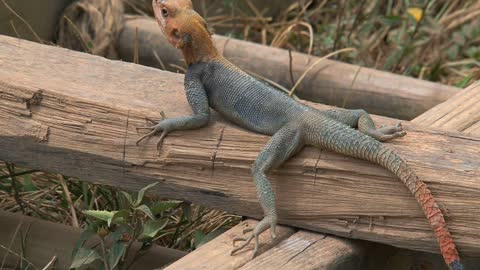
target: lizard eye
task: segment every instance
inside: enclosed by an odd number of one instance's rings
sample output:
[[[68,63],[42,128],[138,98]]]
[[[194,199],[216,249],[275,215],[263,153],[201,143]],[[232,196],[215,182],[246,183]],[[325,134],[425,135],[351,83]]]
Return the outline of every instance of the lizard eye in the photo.
[[[167,9],[166,8],[162,8],[161,11],[162,16],[166,18],[167,16],[168,18],[169,13]]]

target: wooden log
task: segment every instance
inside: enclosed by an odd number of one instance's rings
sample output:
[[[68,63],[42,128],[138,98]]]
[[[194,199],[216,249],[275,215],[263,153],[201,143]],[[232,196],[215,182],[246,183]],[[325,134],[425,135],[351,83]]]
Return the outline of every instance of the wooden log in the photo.
[[[330,60],[324,60],[309,73],[296,91],[297,95],[304,99],[345,108],[362,108],[372,113],[402,119],[410,120],[458,92],[458,88],[390,73]],[[289,57],[288,51],[230,38],[215,35],[214,39],[218,48],[222,51],[224,56],[243,69],[253,72],[280,84],[289,89],[293,86],[290,78]],[[125,25],[117,43],[117,47],[122,58],[130,61],[133,59],[135,32],[138,27],[139,49],[139,60],[141,64],[161,68],[162,64],[158,60],[157,55],[168,70],[174,71],[177,69],[169,64],[183,67],[182,57],[178,50],[169,45],[153,19],[144,18],[130,19],[125,20]],[[293,52],[292,57],[292,72],[295,80],[299,78],[319,57],[310,56]]]
[[[7,252],[4,248],[0,248],[0,258],[5,259],[5,267],[15,269],[21,269],[15,267],[21,258],[17,256],[22,254],[29,262],[33,264],[36,268],[32,266],[26,267],[25,262],[23,269],[43,269],[51,260],[55,255],[56,259],[55,269],[68,269],[71,264],[71,253],[81,235],[81,230],[73,227],[46,221],[8,212],[0,211],[0,244],[12,252]],[[132,265],[132,270],[138,270],[151,269],[164,266],[177,260],[184,256],[185,252],[158,246],[154,246],[138,261]],[[142,245],[134,242],[133,251],[137,251]],[[99,244],[97,240],[90,241],[92,245]]]
[[[480,136],[480,81],[478,81],[445,102],[438,105],[416,118],[413,122],[420,123],[436,128],[453,131],[460,131],[464,133],[473,135]]]
[[[223,122],[218,122],[202,129],[171,133],[159,154],[154,146],[155,140],[137,147],[135,141],[139,135],[135,128],[146,124],[145,117],[159,117],[158,111],[164,110],[168,118],[191,113],[184,95],[182,76],[132,64],[109,60],[80,53],[6,37],[0,37],[0,153],[0,159],[25,166],[78,177],[82,179],[134,190],[153,182],[160,182],[154,190],[159,196],[180,199],[259,219],[262,215],[249,169],[257,154],[269,138],[265,136],[251,133]],[[366,162],[308,147],[272,174],[272,178],[278,201],[280,223],[337,235],[380,242],[411,249],[438,252],[438,246],[423,214],[413,198],[399,181],[384,169]],[[477,206],[480,195],[480,140],[466,135],[422,128],[406,122],[404,125],[409,135],[391,143],[430,187],[438,200],[448,212],[447,221],[462,255],[480,255],[480,210]],[[375,117],[379,124],[395,124],[397,120]],[[318,109],[326,106],[314,105]]]
[[[273,270],[277,269],[306,270],[326,269],[337,270],[351,270],[358,269],[362,262],[363,250],[359,247],[359,243],[326,235],[304,231],[302,230],[293,235],[280,243],[274,248],[265,253],[257,259],[251,261],[241,268],[241,270],[251,270],[258,269]]]
[[[251,260],[251,255],[253,248],[252,244],[243,251],[238,252],[238,254],[234,256],[230,256],[230,252],[232,249],[232,241],[234,237],[241,235],[244,228],[255,226],[258,222],[253,220],[249,220],[243,222],[202,246],[198,249],[182,258],[166,268],[165,270],[203,269],[231,270],[240,268],[246,264]],[[270,233],[263,234],[258,238],[261,244],[258,254],[262,254],[294,234],[295,230],[291,228],[283,226],[279,226],[277,229],[277,238],[272,241]]]
[[[348,267],[359,268],[359,254],[370,258],[367,262],[369,269],[397,269],[401,266],[406,269],[426,267],[430,269],[446,269],[443,259],[440,255],[411,251],[403,249],[398,249],[394,252],[390,251],[385,252],[385,246],[365,247],[350,241],[329,236],[323,236],[329,238],[326,242],[322,241],[317,246],[317,240],[312,244],[310,240],[319,238],[324,241],[321,235],[301,231],[267,251],[268,255],[258,257],[244,265],[229,263],[231,259],[228,252],[232,238],[240,233],[245,225],[241,224],[209,243],[208,249],[199,249],[171,265],[166,270],[188,269],[193,268],[188,266],[195,265],[199,268],[211,269],[210,268],[229,270],[240,269],[299,269],[347,269]],[[475,116],[480,116],[480,107],[467,105],[470,100],[474,104],[479,104],[480,94],[480,84],[476,83],[464,90],[449,100],[437,106],[418,117],[412,122],[432,124],[452,130],[462,131],[475,124]],[[480,259],[467,259],[463,257],[462,262],[470,268],[474,269],[480,265]],[[309,246],[305,249],[300,246],[300,252],[296,253],[297,249],[290,248],[283,252],[282,243],[287,242],[286,246],[292,246],[300,240],[300,244]],[[315,245],[319,249],[312,253],[306,251],[312,249],[311,245]],[[388,260],[382,261],[377,257],[388,257]],[[332,250],[339,251],[334,254],[327,253]],[[224,262],[211,267],[218,261]],[[295,262],[291,264],[290,258],[294,258]],[[480,132],[474,134],[480,136]],[[440,124],[438,120],[443,120]]]
[[[286,269],[293,270],[300,269],[304,270],[323,269],[340,270],[357,269],[362,260],[364,250],[359,243],[322,234],[303,231],[294,233],[293,229],[281,226],[277,229],[279,233],[278,237],[272,242],[269,231],[261,235],[261,249],[258,256],[252,260],[251,255],[253,247],[253,242],[244,250],[234,256],[230,256],[233,238],[241,234],[244,228],[257,225],[257,221],[248,220],[240,224],[169,266],[164,270],[203,269],[234,270],[239,269],[243,270],[250,269]]]

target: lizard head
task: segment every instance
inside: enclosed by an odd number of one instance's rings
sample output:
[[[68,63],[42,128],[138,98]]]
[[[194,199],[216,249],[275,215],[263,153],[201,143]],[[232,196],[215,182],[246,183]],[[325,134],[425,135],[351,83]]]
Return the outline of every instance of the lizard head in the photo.
[[[191,64],[200,61],[208,60],[217,56],[217,51],[211,38],[211,34],[204,19],[197,13],[193,10],[193,6],[191,0],[153,0],[152,3],[155,17],[162,31],[165,35],[169,43],[175,47],[182,50],[187,64]]]

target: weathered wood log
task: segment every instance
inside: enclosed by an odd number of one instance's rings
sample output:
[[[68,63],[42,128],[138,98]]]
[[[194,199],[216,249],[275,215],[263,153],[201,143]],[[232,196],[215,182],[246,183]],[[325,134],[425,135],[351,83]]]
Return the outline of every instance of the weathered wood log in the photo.
[[[232,242],[233,238],[241,234],[244,228],[251,226],[255,226],[258,222],[253,220],[249,220],[243,222],[207,243],[185,257],[166,268],[165,270],[201,269],[210,269],[227,270],[239,269],[250,261],[252,249],[248,248],[234,256],[229,255],[232,248]],[[276,229],[278,230],[277,238],[272,241],[270,234],[262,234],[259,238],[260,243],[262,244],[258,254],[262,254],[278,244],[282,241],[292,236],[296,231],[292,228],[280,226]]]
[[[81,235],[81,230],[73,227],[46,221],[8,212],[0,211],[0,245],[9,249],[10,252],[0,247],[0,258],[5,259],[5,267],[13,269],[20,269],[14,266],[22,259],[17,256],[21,254],[34,266],[27,267],[24,261],[24,266],[22,269],[43,269],[51,261],[53,257],[56,257],[56,268],[47,268],[50,269],[68,269],[72,262],[71,253]],[[132,270],[138,270],[151,269],[164,266],[177,260],[184,256],[185,252],[158,246],[154,246],[141,259],[132,265]],[[99,244],[99,239],[93,239],[87,243],[92,246]],[[138,243],[134,243],[132,255],[142,246]]]
[[[458,92],[458,88],[390,73],[330,60],[325,60],[310,71],[295,93],[303,99],[346,108],[362,108],[372,113],[402,119],[410,120]],[[253,72],[280,84],[289,89],[293,86],[290,78],[289,57],[289,51],[216,35],[214,39],[218,48],[222,51],[224,56],[243,69]],[[117,42],[117,48],[122,58],[131,61],[133,57],[135,40],[135,32],[138,27],[139,51],[139,64],[162,68],[162,64],[158,61],[157,55],[168,70],[176,71],[170,64],[183,66],[182,57],[178,50],[169,45],[154,20],[145,18],[126,19],[124,28]],[[295,80],[299,78],[319,57],[293,52],[292,57],[292,72]]]
[[[109,60],[80,53],[6,37],[0,37],[0,152],[0,159],[28,167],[80,177],[85,180],[136,190],[152,182],[161,182],[154,191],[160,196],[181,199],[238,214],[258,218],[262,215],[250,173],[251,164],[268,138],[219,121],[203,129],[171,133],[166,140],[159,154],[154,146],[155,140],[137,147],[135,141],[139,135],[135,128],[147,124],[145,117],[157,117],[162,109],[168,117],[183,115],[191,112],[184,96],[182,76],[132,64]],[[439,252],[432,232],[414,199],[400,182],[384,169],[366,162],[308,147],[273,174],[272,178],[278,201],[280,223],[348,237],[364,239],[412,249]],[[448,212],[447,220],[462,255],[480,255],[480,210],[477,206],[480,195],[480,139],[460,134],[421,128],[405,122],[408,135],[391,143],[428,184],[439,201]],[[398,120],[374,117],[381,124],[394,123]],[[319,109],[326,106],[313,105]]]
[[[232,248],[232,239],[241,234],[244,228],[256,225],[257,221],[249,220],[240,224],[169,266],[164,270],[203,269],[234,270],[259,269],[275,269],[304,270],[324,269],[339,270],[358,269],[365,251],[359,243],[322,234],[303,231],[295,232],[291,228],[280,226],[277,231],[281,234],[272,242],[269,231],[260,236],[261,249],[255,259],[251,260],[252,244],[244,250],[233,256],[228,255]]]
[[[420,123],[436,128],[453,131],[460,131],[464,133],[473,135],[480,136],[480,81],[478,81],[466,89],[460,92],[445,102],[438,105],[416,118],[413,122]]]
[[[353,264],[353,269],[359,269],[359,255],[370,258],[367,263],[370,269],[390,269],[399,267],[399,260],[403,261],[400,265],[405,265],[404,270],[422,266],[431,269],[446,269],[443,259],[440,255],[398,249],[394,252],[380,245],[366,249],[366,247],[353,242],[340,239],[330,236],[324,236],[321,242],[312,244],[310,240],[320,236],[312,235],[307,232],[301,231],[269,249],[269,255],[259,256],[251,261],[244,268],[244,263],[234,263],[228,252],[231,248],[232,239],[240,234],[246,224],[254,226],[256,221],[250,220],[233,228],[209,243],[208,247],[203,247],[189,254],[168,267],[167,270],[190,269],[194,264],[198,268],[210,268],[230,270],[249,268],[255,267],[265,269],[304,269],[346,269]],[[471,126],[473,121],[479,122],[473,116],[480,116],[480,106],[468,106],[468,101],[473,101],[473,104],[479,104],[480,94],[480,84],[474,84],[446,102],[436,106],[412,121],[418,123],[439,124],[438,120],[444,120],[438,127],[461,131]],[[306,249],[300,248],[300,252],[290,248],[284,252],[282,248],[282,242],[288,242],[288,247],[297,242],[300,238],[301,243],[308,246]],[[474,268],[480,265],[480,259],[467,259],[463,257],[462,262],[467,265],[467,269]],[[292,258],[296,258],[304,257],[302,261],[293,264],[284,262]],[[319,249],[313,253],[305,252],[313,247],[307,245],[316,245]],[[332,250],[339,251],[334,254],[327,253]],[[384,260],[378,258],[386,256],[390,259]],[[248,248],[253,249],[253,242]],[[474,132],[475,134],[480,135],[480,131]],[[326,244],[324,239],[328,237]],[[309,262],[305,266],[303,262]]]

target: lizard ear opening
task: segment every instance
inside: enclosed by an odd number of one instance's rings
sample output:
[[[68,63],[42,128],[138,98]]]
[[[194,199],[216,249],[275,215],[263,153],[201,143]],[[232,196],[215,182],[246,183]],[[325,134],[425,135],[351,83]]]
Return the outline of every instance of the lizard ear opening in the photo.
[[[177,48],[182,49],[189,45],[191,45],[193,42],[193,38],[191,34],[189,33],[181,33],[178,29],[174,29],[171,31],[170,38],[170,43],[176,47]]]
[[[191,34],[189,33],[184,33],[182,39],[183,47],[188,46],[186,45],[191,45],[193,42],[193,38]]]

